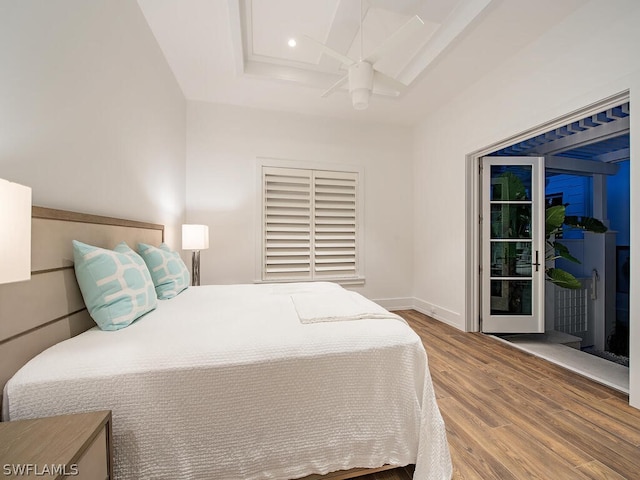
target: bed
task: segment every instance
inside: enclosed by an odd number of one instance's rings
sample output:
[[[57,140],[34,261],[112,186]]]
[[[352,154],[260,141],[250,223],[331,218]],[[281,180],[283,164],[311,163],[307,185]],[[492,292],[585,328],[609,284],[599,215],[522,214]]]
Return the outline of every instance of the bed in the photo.
[[[414,479],[450,479],[451,466],[444,426],[437,407],[422,341],[402,320],[371,303],[369,316],[353,315],[345,319],[327,309],[328,299],[354,298],[366,305],[367,300],[332,283],[313,283],[207,286],[188,288],[173,299],[159,302],[158,307],[126,328],[111,332],[92,327],[39,353],[15,373],[3,389],[3,418],[13,420],[102,409],[112,409],[116,479],[291,479],[344,470],[346,478],[389,466],[416,464]],[[45,327],[32,327],[23,334],[0,340],[0,359],[6,346],[54,324],[45,321]],[[109,247],[123,238],[121,232],[104,244]],[[324,311],[316,319],[304,311]],[[140,232],[126,238],[130,243]]]

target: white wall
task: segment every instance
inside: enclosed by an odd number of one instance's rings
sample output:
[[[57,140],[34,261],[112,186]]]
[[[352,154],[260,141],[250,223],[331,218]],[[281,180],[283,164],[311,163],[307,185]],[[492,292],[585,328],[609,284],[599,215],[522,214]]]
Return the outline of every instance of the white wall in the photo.
[[[35,205],[167,224],[167,241],[175,241],[179,225],[183,219],[185,198],[186,102],[136,2],[103,0],[20,0],[0,2],[0,177],[32,187]]]
[[[201,267],[202,283],[250,283],[255,280],[256,248],[259,233],[257,218],[257,157],[363,166],[365,178],[365,265],[366,285],[355,289],[374,299],[401,299],[405,307],[411,293],[413,240],[412,209],[412,149],[411,132],[406,128],[377,125],[369,126],[331,119],[190,101],[187,108],[187,222],[208,224],[210,228],[210,249],[201,253]]]
[[[492,72],[458,95],[441,109],[430,113],[416,129],[415,170],[415,219],[416,227],[414,280],[415,296],[426,304],[445,309],[444,319],[461,329],[465,328],[465,242],[469,240],[465,238],[465,155],[625,90],[630,89],[633,114],[631,122],[632,151],[631,184],[640,185],[640,143],[640,125],[634,106],[640,94],[640,56],[635,53],[640,41],[640,3],[635,0],[620,0],[605,2],[594,0]],[[640,354],[640,326],[637,313],[640,309],[640,295],[632,295],[632,313],[631,340],[631,402],[640,408]],[[631,242],[640,237],[640,209],[632,191]],[[632,290],[637,291],[640,274],[640,258],[635,254],[632,258]],[[461,71],[461,76],[474,74]]]

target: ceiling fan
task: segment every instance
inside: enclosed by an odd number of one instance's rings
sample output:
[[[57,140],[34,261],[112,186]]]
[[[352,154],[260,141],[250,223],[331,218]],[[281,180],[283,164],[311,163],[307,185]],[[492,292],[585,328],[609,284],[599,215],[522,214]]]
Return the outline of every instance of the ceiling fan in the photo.
[[[363,58],[363,31],[362,26],[363,16],[361,0],[360,17],[360,56],[357,61],[304,34],[304,39],[316,45],[325,53],[340,61],[348,70],[347,74],[320,95],[324,98],[338,90],[347,82],[353,106],[357,110],[367,109],[371,94],[390,96],[397,96],[405,89],[407,85],[379,70],[377,66],[381,60],[393,55],[412,35],[424,26],[424,22],[416,15],[411,18],[365,58]]]

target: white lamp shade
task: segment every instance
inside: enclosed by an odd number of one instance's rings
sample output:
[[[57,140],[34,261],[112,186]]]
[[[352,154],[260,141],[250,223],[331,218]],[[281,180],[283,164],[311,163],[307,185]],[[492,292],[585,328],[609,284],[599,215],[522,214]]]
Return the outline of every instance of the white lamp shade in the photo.
[[[31,188],[0,179],[0,284],[29,280],[31,275]]]
[[[182,248],[185,250],[203,250],[209,248],[209,230],[207,225],[191,224],[184,224],[182,227]]]

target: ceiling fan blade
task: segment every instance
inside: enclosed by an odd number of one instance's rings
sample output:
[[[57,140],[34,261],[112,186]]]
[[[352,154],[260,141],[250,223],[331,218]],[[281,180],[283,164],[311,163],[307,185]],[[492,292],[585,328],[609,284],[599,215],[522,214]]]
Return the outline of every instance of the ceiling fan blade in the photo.
[[[348,74],[339,79],[336,83],[335,83],[328,89],[322,93],[321,97],[324,98],[328,96],[336,91],[343,85],[348,81]]]
[[[399,81],[381,72],[376,70],[374,73],[374,84],[373,93],[390,96],[398,96],[406,89],[406,85]]]
[[[388,54],[392,52],[415,33],[423,27],[424,23],[419,16],[415,15],[389,37],[364,60],[375,65],[376,63]]]
[[[355,63],[352,59],[342,54],[320,42],[306,35],[301,35],[304,40],[314,44],[315,45],[328,55],[340,61],[340,62],[348,67]]]

